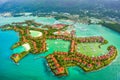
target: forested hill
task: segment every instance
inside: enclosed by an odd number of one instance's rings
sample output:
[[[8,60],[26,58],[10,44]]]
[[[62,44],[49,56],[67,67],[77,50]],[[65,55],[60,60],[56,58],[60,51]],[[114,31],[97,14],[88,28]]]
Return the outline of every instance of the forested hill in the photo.
[[[9,11],[16,12],[31,11],[29,12],[39,11],[48,12],[52,11],[63,12],[79,12],[79,10],[84,9],[93,10],[100,9],[100,7],[102,11],[102,8],[118,10],[120,9],[120,0],[0,0],[0,12],[7,12]]]

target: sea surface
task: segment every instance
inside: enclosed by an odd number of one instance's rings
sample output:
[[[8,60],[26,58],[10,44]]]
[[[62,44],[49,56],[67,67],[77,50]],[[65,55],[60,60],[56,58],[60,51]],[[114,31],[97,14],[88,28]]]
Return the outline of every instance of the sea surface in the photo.
[[[113,45],[117,47],[119,53],[118,54],[117,58],[109,65],[102,69],[98,71],[90,72],[87,73],[78,67],[72,67],[68,68],[69,75],[67,76],[60,77],[54,76],[54,75],[50,70],[50,68],[45,64],[47,64],[45,59],[43,58],[42,57],[44,57],[53,52],[57,50],[58,51],[63,51],[67,52],[70,44],[69,42],[61,40],[47,40],[48,52],[47,52],[37,55],[30,54],[24,58],[16,65],[10,58],[10,56],[16,51],[16,52],[18,51],[19,53],[20,49],[25,50],[21,47],[17,47],[19,48],[17,50],[12,50],[10,49],[12,45],[19,41],[19,37],[17,32],[13,31],[4,31],[4,32],[0,30],[0,80],[120,80],[120,54],[119,56],[120,50],[120,33],[116,32],[105,27],[100,25],[94,25],[96,24],[91,25],[76,23],[73,28],[76,29],[76,34],[78,37],[93,36],[102,36],[109,41],[109,44],[104,47],[103,49],[110,45]],[[53,18],[38,17],[34,17],[30,16],[32,17],[10,17],[8,18],[0,17],[0,25],[8,24],[14,22],[21,22],[25,20],[33,19],[38,22],[40,22],[46,24],[53,24],[57,21]],[[70,23],[68,22],[63,22],[68,24]],[[41,56],[41,59],[40,57]]]

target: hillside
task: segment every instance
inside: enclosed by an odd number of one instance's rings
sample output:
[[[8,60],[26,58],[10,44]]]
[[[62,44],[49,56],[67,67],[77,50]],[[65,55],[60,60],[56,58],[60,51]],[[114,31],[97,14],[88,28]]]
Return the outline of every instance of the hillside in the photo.
[[[79,10],[84,9],[93,10],[97,10],[99,8],[106,8],[110,9],[108,8],[119,10],[120,6],[119,7],[120,3],[120,0],[92,0],[92,3],[91,0],[0,0],[1,4],[0,5],[0,12],[7,12],[5,11],[9,12],[8,11],[16,12],[31,11],[29,12],[39,11],[48,12],[52,11],[65,12],[79,12]]]

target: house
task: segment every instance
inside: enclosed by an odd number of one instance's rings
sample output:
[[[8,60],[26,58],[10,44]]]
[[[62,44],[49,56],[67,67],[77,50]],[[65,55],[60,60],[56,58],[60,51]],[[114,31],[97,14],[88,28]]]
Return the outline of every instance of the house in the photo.
[[[55,24],[51,27],[54,29],[60,29],[64,27],[66,25],[62,24]]]

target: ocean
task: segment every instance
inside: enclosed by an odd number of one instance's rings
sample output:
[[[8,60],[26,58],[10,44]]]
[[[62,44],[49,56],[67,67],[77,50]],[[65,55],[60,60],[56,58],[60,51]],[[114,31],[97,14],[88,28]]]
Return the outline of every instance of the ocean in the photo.
[[[35,58],[42,56],[46,56],[49,54],[50,54],[56,50],[59,51],[68,51],[68,48],[70,44],[69,42],[66,42],[62,40],[55,40],[57,41],[51,40],[47,40],[48,46],[48,52],[43,53],[38,55],[34,55],[30,53],[29,55],[22,59],[19,63],[19,65],[16,65],[10,58],[14,51],[10,49],[12,45],[19,41],[19,37],[17,32],[13,31],[1,31],[0,29],[0,80],[120,80],[120,54],[119,56],[120,50],[120,33],[114,31],[103,26],[94,24],[90,25],[84,24],[76,23],[74,29],[76,29],[76,34],[78,37],[93,36],[102,36],[110,42],[105,46],[113,45],[117,47],[119,53],[118,54],[117,58],[109,65],[105,67],[100,70],[92,72],[85,72],[80,68],[76,66],[74,67],[69,67],[68,69],[69,75],[67,76],[60,77],[54,76],[54,75],[50,70],[50,68],[45,64],[47,64],[45,59],[43,58],[39,58],[35,60]],[[54,18],[50,18],[38,17],[34,17],[30,16],[32,17],[10,17],[8,18],[0,17],[0,25],[8,24],[14,22],[20,22],[26,20],[33,19],[38,22],[40,22],[46,24],[52,24],[56,21]],[[61,48],[61,47],[65,47],[66,48]]]

